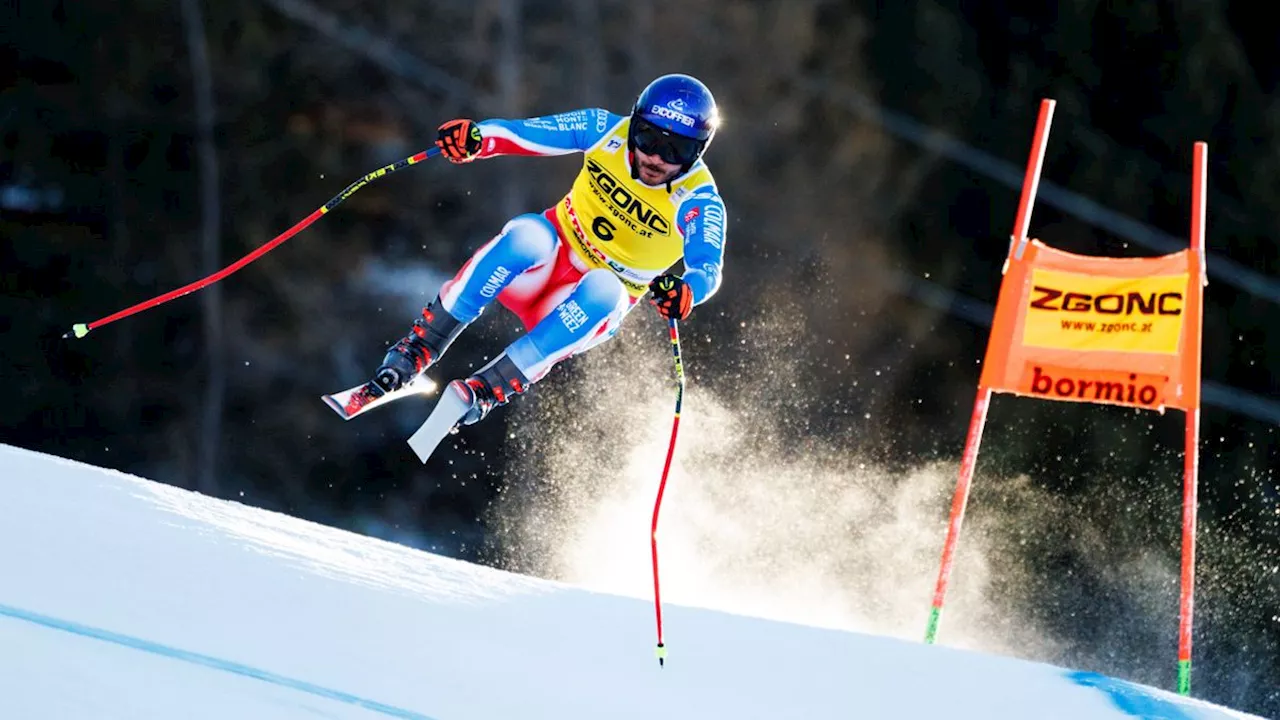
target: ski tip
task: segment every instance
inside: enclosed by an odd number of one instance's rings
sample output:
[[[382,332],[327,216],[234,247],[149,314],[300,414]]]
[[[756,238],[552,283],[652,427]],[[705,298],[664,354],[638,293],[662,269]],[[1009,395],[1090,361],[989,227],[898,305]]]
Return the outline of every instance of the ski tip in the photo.
[[[447,436],[455,432],[467,412],[471,411],[472,403],[470,397],[462,397],[456,392],[445,392],[439,400],[426,420],[408,440],[408,444],[423,464],[427,462],[438,446]]]
[[[326,394],[320,396],[323,402],[327,405],[345,420],[350,418],[349,417],[340,403],[330,395]]]
[[[85,337],[89,333],[90,329],[86,323],[78,323],[73,326],[71,331],[64,333],[62,337],[65,339],[74,335],[77,339]]]

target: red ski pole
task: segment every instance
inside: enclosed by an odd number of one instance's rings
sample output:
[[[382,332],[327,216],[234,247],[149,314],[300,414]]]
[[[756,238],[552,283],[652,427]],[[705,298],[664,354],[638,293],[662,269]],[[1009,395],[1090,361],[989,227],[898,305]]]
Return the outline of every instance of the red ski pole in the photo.
[[[82,339],[91,330],[157,306],[210,285],[232,274],[256,260],[309,226],[320,217],[330,211],[368,183],[405,167],[416,164],[439,153],[439,147],[433,147],[369,173],[348,186],[340,193],[285,232],[228,266],[206,277],[156,297],[141,302],[112,314],[88,323],[76,323],[68,333],[63,334],[64,339],[72,335]]]
[[[657,540],[656,536],[660,509],[676,445],[685,383],[677,320],[669,319],[669,325],[677,382],[677,394],[674,417],[670,439],[654,509],[651,530],[651,542],[654,583],[654,596],[657,626],[657,648],[656,653],[660,666],[664,665],[666,652],[663,640],[662,612],[661,607]]]

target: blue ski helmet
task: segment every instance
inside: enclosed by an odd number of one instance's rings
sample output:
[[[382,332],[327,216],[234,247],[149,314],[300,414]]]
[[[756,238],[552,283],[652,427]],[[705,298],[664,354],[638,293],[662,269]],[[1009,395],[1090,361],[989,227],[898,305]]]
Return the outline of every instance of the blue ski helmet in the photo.
[[[629,149],[638,149],[647,154],[657,154],[667,162],[682,165],[681,174],[688,171],[709,145],[719,124],[719,115],[715,100],[710,91],[702,82],[688,75],[670,74],[655,79],[639,95],[633,107],[629,135]]]

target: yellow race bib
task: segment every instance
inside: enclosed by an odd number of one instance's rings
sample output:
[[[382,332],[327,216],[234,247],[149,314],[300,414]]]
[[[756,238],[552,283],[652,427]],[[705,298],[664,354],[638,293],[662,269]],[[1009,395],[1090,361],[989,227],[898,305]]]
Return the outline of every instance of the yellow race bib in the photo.
[[[676,215],[680,206],[694,190],[713,182],[710,172],[700,160],[683,176],[672,182],[670,193],[666,186],[650,187],[632,178],[627,158],[626,141],[630,117],[620,122],[598,142],[584,153],[584,164],[569,193],[557,204],[556,215],[576,254],[591,268],[609,268],[618,276],[631,295],[638,297],[647,292],[650,280],[667,270],[683,257],[683,238]]]

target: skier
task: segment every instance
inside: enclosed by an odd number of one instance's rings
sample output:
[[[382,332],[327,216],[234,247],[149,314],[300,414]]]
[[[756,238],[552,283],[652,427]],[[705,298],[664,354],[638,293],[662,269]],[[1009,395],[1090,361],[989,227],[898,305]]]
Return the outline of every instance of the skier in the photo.
[[[369,403],[410,383],[441,358],[460,333],[495,299],[519,317],[527,331],[494,360],[468,378],[449,383],[462,411],[454,424],[473,424],[541,379],[557,363],[613,337],[627,312],[648,292],[657,311],[667,319],[683,319],[714,294],[720,285],[725,235],[725,207],[702,156],[717,130],[719,116],[713,96],[703,83],[685,74],[659,76],[640,93],[628,117],[597,108],[521,120],[450,120],[439,127],[437,145],[448,160],[459,164],[502,155],[549,156],[584,152],[584,165],[568,193],[546,212],[518,215],[473,254],[413,323],[412,331],[390,348],[372,379],[333,407],[346,418],[356,415]],[[684,275],[668,272],[683,258]]]

